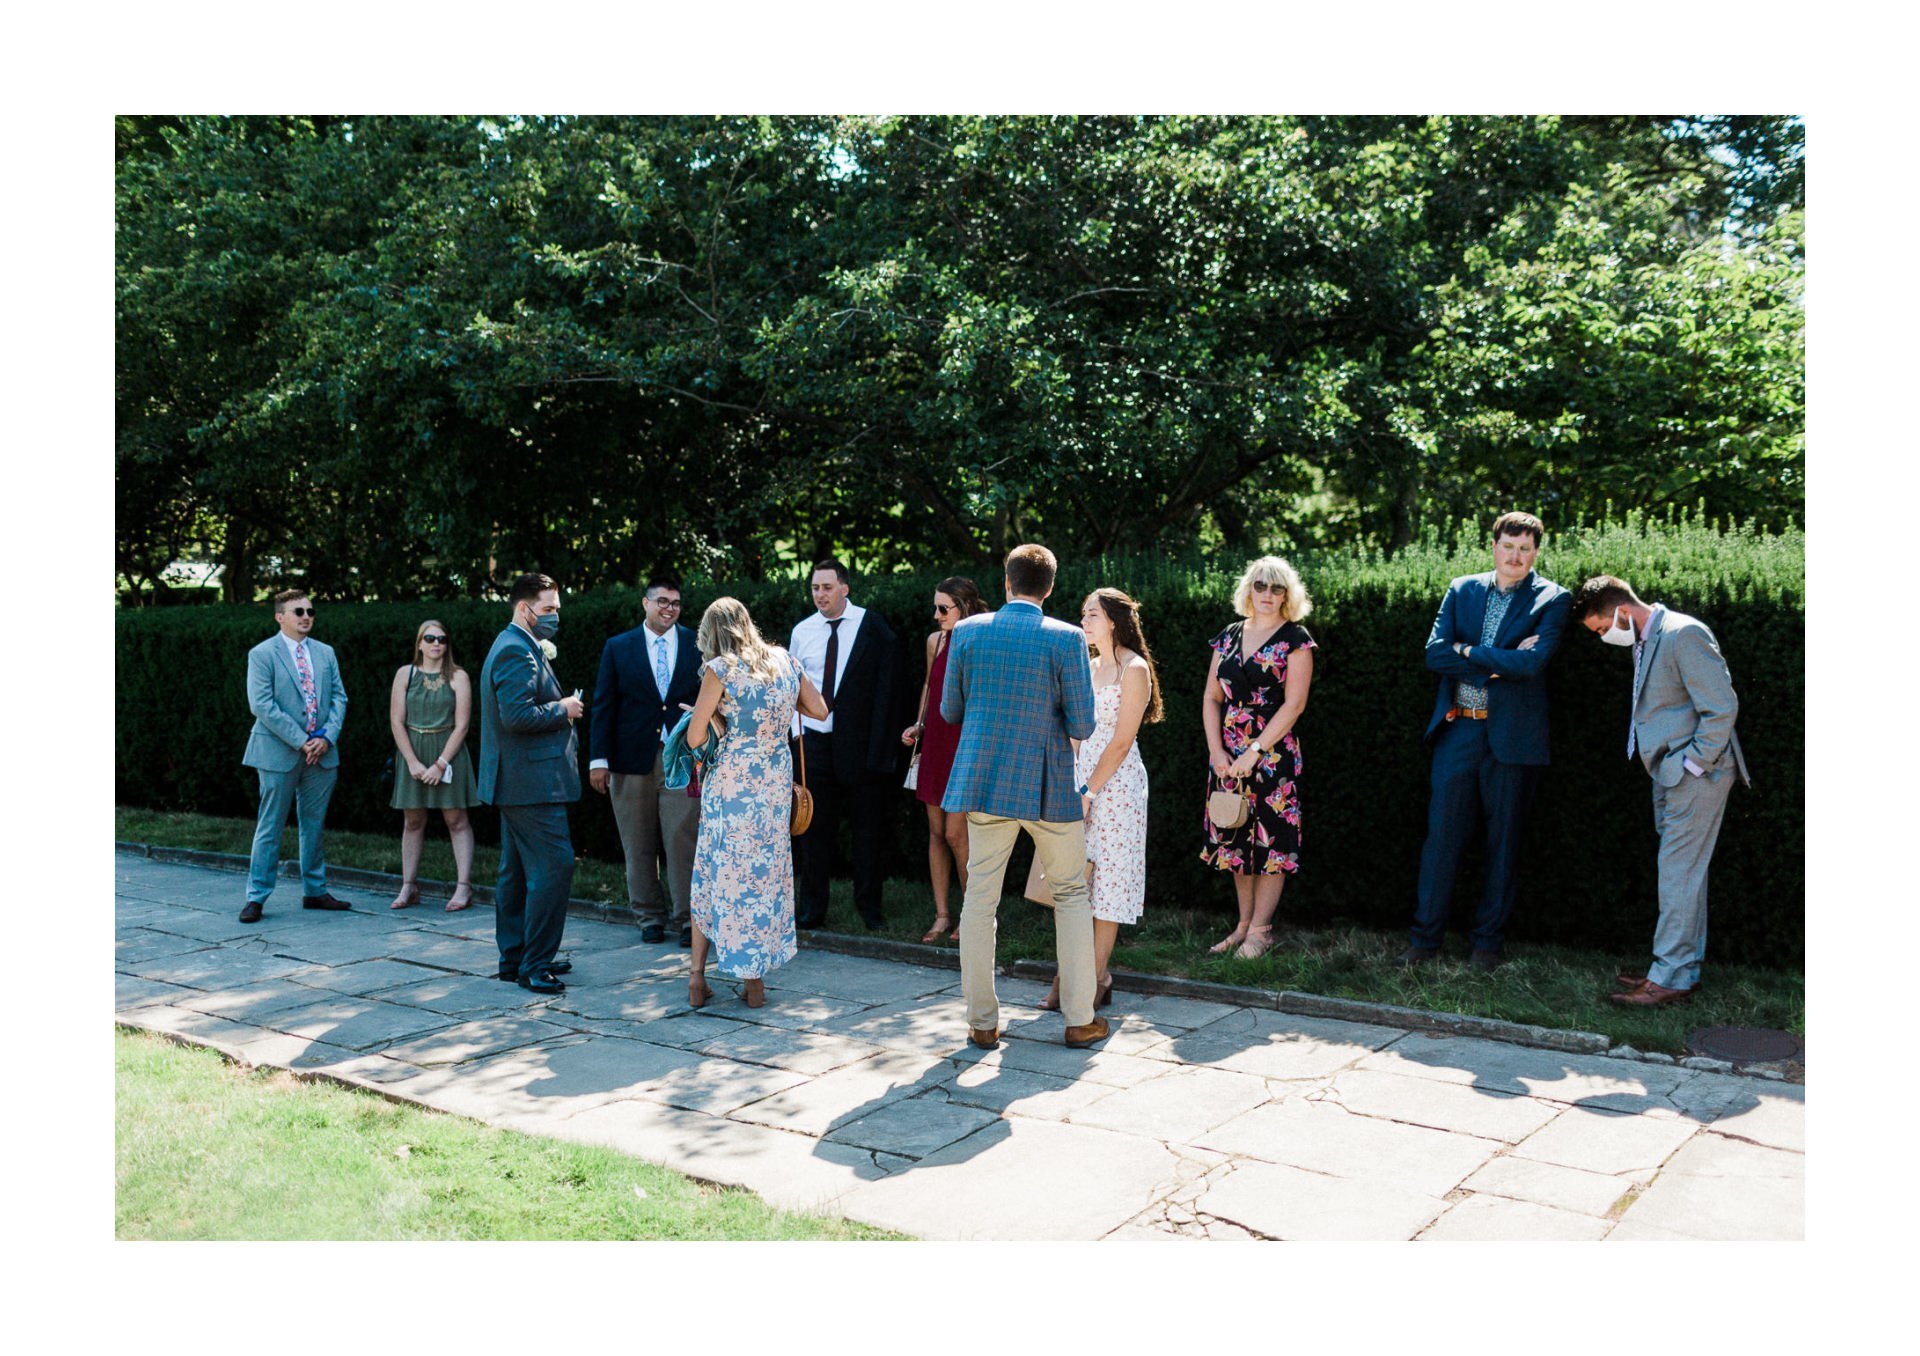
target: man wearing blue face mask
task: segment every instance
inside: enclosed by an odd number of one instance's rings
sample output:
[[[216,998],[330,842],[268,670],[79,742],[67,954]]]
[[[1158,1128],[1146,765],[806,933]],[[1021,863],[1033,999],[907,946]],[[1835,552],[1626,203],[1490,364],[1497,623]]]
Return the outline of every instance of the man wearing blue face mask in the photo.
[[[1633,650],[1632,702],[1626,754],[1638,757],[1653,779],[1652,794],[1658,834],[1659,915],[1653,945],[1654,965],[1644,974],[1621,972],[1613,1002],[1631,1006],[1651,1006],[1684,1000],[1698,984],[1706,939],[1708,869],[1735,776],[1751,784],[1735,728],[1739,704],[1717,640],[1704,622],[1657,604],[1649,607],[1619,578],[1603,574],[1586,580],[1575,593],[1571,617],[1607,644]]]
[[[551,661],[559,625],[560,600],[556,582],[542,573],[525,573],[515,580],[508,595],[513,620],[496,639],[486,659],[479,684],[481,736],[478,764],[479,799],[498,807],[501,823],[501,852],[495,898],[496,933],[500,954],[498,977],[538,993],[557,994],[566,987],[557,976],[571,970],[571,962],[554,958],[561,940],[574,865],[565,805],[581,797],[575,724],[585,709],[579,692],[565,696]]]

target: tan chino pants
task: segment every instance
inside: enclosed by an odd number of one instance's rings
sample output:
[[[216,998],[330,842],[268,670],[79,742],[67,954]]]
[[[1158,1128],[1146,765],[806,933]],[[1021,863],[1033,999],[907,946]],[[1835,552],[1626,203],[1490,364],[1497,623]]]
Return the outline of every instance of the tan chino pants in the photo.
[[[968,881],[958,930],[962,983],[969,1028],[982,1031],[999,1027],[999,1010],[994,983],[997,912],[1006,866],[1019,832],[1025,830],[1035,841],[1037,857],[1053,894],[1061,1012],[1068,1026],[1083,1026],[1094,1020],[1095,964],[1090,898],[1086,881],[1085,821],[1053,822],[1013,819],[976,812],[968,812]]]
[[[667,790],[660,760],[648,774],[609,774],[609,796],[625,858],[629,903],[642,922],[668,922],[668,905],[658,864],[664,848],[667,889],[671,892],[672,924],[684,928],[690,920],[691,877],[697,840],[700,801],[681,790]]]

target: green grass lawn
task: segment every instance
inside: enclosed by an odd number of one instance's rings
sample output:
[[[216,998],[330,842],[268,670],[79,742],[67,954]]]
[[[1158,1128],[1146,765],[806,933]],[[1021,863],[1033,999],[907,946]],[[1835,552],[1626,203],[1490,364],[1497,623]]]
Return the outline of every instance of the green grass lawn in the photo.
[[[1596,1032],[1643,1050],[1682,1053],[1687,1033],[1707,1026],[1734,1025],[1779,1028],[1805,1035],[1804,976],[1798,972],[1709,963],[1701,992],[1686,1005],[1648,1010],[1624,1009],[1607,1001],[1612,976],[1623,964],[1644,962],[1646,955],[1529,943],[1510,945],[1507,964],[1490,976],[1469,972],[1459,941],[1434,965],[1407,972],[1389,963],[1405,944],[1405,935],[1351,926],[1289,927],[1283,900],[1276,948],[1257,961],[1211,956],[1206,948],[1229,929],[1229,889],[1223,880],[1218,899],[1205,908],[1148,903],[1143,924],[1123,929],[1113,962],[1117,969],[1290,990]],[[118,839],[243,854],[250,852],[252,821],[122,808],[116,811]],[[1048,911],[1009,895],[1000,910],[999,958],[1053,960],[1052,922]],[[916,942],[934,918],[930,888],[925,882],[889,880],[883,889],[887,924],[878,935]],[[398,835],[327,832],[329,862],[398,873]],[[575,896],[613,902],[625,895],[624,869],[617,864],[582,858],[576,864]],[[865,931],[852,904],[850,882],[835,883],[827,926],[854,935]],[[452,858],[444,838],[430,837],[421,875],[429,879],[452,880]],[[478,848],[473,879],[485,885],[494,879],[497,853]],[[282,846],[289,859],[298,852],[291,827]]]
[[[116,1031],[116,1237],[123,1239],[463,1240],[468,1239],[833,1240],[899,1237],[841,1219],[778,1211],[750,1192],[714,1187],[605,1148],[577,1145],[510,1132],[335,1086],[298,1082],[282,1071],[246,1071],[210,1051],[182,1048],[156,1036]]]

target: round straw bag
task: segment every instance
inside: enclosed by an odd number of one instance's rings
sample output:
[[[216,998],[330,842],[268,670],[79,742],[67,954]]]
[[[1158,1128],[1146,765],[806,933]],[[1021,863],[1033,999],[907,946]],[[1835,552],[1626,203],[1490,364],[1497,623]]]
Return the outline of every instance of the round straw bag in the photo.
[[[810,825],[814,810],[813,799],[806,785],[804,749],[804,734],[798,742],[799,748],[800,780],[794,784],[791,810],[790,831],[793,836],[803,835]]]
[[[1244,790],[1228,789],[1237,785],[1230,779],[1223,779],[1223,788],[1209,794],[1207,805],[1208,817],[1214,826],[1222,830],[1237,829],[1246,823],[1250,814],[1249,796]]]

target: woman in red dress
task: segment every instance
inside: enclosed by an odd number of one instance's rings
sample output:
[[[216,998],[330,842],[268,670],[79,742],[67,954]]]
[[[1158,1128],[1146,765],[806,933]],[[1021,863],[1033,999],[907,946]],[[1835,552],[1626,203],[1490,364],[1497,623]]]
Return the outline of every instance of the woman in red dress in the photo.
[[[921,942],[932,943],[957,935],[950,909],[950,877],[957,866],[961,889],[965,891],[968,845],[965,814],[949,815],[940,807],[959,742],[961,728],[942,719],[940,711],[951,629],[962,618],[988,610],[974,582],[958,575],[942,581],[934,592],[934,617],[938,627],[926,641],[928,667],[920,703],[921,719],[902,733],[903,744],[919,744],[911,780],[917,797],[926,807],[929,825],[928,853],[937,918]]]

